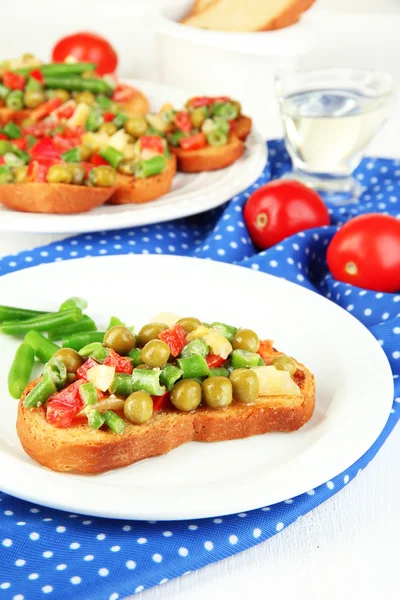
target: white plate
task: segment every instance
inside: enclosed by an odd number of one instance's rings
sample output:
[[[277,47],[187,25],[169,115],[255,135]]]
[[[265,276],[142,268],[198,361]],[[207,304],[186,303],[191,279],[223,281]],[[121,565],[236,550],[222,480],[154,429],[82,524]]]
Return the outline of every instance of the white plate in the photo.
[[[296,433],[276,433],[239,440],[207,444],[194,442],[182,446],[166,455],[94,477],[55,473],[41,467],[23,452],[15,431],[17,403],[9,397],[7,390],[7,371],[19,341],[1,335],[0,356],[0,396],[3,408],[0,423],[0,489],[26,500],[73,512],[114,518],[159,520],[209,517],[254,509],[293,497],[325,482],[351,465],[371,446],[383,428],[390,411],[393,395],[393,384],[389,364],[380,346],[364,326],[344,310],[320,296],[292,283],[245,268],[209,261],[183,257],[130,255],[78,259],[44,265],[3,276],[0,280],[1,303],[53,310],[67,296],[80,295],[88,299],[91,313],[103,327],[111,313],[140,326],[160,311],[171,310],[183,315],[195,315],[206,321],[218,320],[255,329],[263,337],[273,338],[278,347],[307,365],[316,374],[317,398],[315,413],[310,422]],[[20,291],[46,289],[40,299],[32,301]],[[118,282],[118,293],[112,282]]]
[[[63,215],[35,214],[12,211],[0,204],[0,231],[43,233],[75,233],[116,229],[144,225],[177,219],[210,210],[222,204],[251,185],[261,173],[267,160],[267,153],[265,141],[257,131],[253,130],[246,143],[246,149],[242,157],[228,168],[212,172],[196,174],[186,174],[178,173],[174,179],[171,191],[156,201],[141,205],[122,205],[116,206],[104,205],[79,215]],[[163,103],[170,102],[179,107],[191,96],[188,92],[166,85],[143,81],[129,80],[128,83],[141,90],[148,96],[153,111],[159,109]]]

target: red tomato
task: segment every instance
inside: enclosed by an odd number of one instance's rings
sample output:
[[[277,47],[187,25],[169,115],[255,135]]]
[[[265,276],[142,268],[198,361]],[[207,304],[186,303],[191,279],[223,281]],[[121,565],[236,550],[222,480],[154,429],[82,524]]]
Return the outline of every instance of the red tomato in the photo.
[[[40,162],[36,160],[34,160],[29,163],[27,171],[27,182],[46,182],[46,177],[49,166],[48,165],[39,163]]]
[[[181,112],[177,112],[174,118],[174,123],[177,128],[181,131],[186,132],[190,132],[193,126],[192,123],[189,112],[185,111],[179,111]]]
[[[38,141],[30,148],[29,153],[32,159],[50,158],[60,158],[60,152],[56,147],[53,138],[47,136],[42,138]]]
[[[319,195],[314,191],[299,182],[289,181],[273,181],[261,187],[250,196],[244,208],[244,216],[250,236],[255,245],[262,249],[266,249],[276,244],[285,238],[304,230],[329,224],[330,220],[328,210]]]
[[[87,380],[87,371],[90,369],[99,365],[93,358],[90,358],[84,362],[78,369],[76,373],[79,378]]]
[[[53,425],[60,428],[68,427],[72,425],[73,421],[83,405],[79,392],[79,386],[86,380],[80,379],[78,380],[50,398],[49,402],[47,403],[46,420]]]
[[[188,137],[184,137],[179,140],[180,145],[182,149],[187,150],[196,150],[206,147],[206,136],[201,132],[196,134]]]
[[[330,271],[335,279],[371,290],[392,293],[400,290],[400,221],[392,216],[371,213],[356,217],[345,224],[333,237],[327,251],[327,260]]]
[[[57,97],[52,99],[45,102],[37,107],[38,108],[33,109],[30,115],[31,120],[36,122],[41,120],[48,116],[56,109],[61,106],[62,102],[63,101]]]
[[[93,166],[108,165],[110,164],[102,157],[97,153],[96,153],[91,156],[90,161],[91,162]]]
[[[202,97],[195,97],[191,99],[190,98],[189,105],[194,108],[197,108],[205,106],[209,106],[214,103],[214,99],[211,97],[204,96]]]
[[[210,369],[211,368],[217,368],[222,366],[226,361],[226,359],[218,355],[210,354],[206,357],[206,361]]]
[[[162,410],[168,407],[170,403],[169,402],[169,392],[165,392],[163,395],[159,396],[151,396],[153,401],[153,410],[156,411]]]
[[[0,133],[0,140],[7,140],[9,139],[7,135],[2,133]]]
[[[39,70],[41,69],[37,69],[33,70],[29,73],[30,77],[34,79],[40,83],[40,84],[44,84],[44,78],[43,73]]]
[[[23,90],[25,86],[26,82],[26,78],[22,75],[14,72],[6,71],[3,76],[3,80],[2,81],[3,85],[12,90]]]
[[[111,112],[105,112],[103,115],[103,120],[106,122],[110,122],[114,120],[115,116],[115,114]]]
[[[133,370],[133,365],[131,361],[123,357],[118,354],[112,349],[110,349],[109,353],[103,364],[107,366],[111,366],[115,367],[115,371],[119,373],[124,373],[131,374]]]
[[[97,34],[86,32],[78,32],[78,33],[67,36],[59,41],[55,46],[52,53],[52,60],[55,62],[63,62],[69,56],[74,56],[78,61],[85,62],[91,62],[96,64],[96,72],[101,75],[112,73],[116,70],[118,62],[117,54],[109,42]]]
[[[27,139],[25,138],[19,138],[11,140],[13,145],[14,145],[21,150],[25,151],[27,147]]]
[[[126,102],[132,98],[136,94],[136,90],[130,86],[123,84],[118,84],[112,96],[112,100],[117,103],[122,103]]]
[[[140,144],[141,150],[147,149],[160,154],[164,154],[165,148],[165,144],[163,139],[159,136],[155,135],[149,136],[142,136],[140,139]]]
[[[258,353],[265,363],[266,365],[270,364],[275,354],[271,340],[262,340],[261,339],[259,348]]]
[[[158,337],[163,341],[169,346],[171,355],[174,357],[178,356],[186,344],[186,336],[185,332],[183,328],[180,324],[175,324],[170,328],[160,333]]]

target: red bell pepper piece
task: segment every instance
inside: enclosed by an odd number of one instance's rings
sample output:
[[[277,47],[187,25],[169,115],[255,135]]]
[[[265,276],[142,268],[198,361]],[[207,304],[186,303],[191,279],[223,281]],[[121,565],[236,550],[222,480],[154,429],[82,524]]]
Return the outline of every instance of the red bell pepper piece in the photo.
[[[260,343],[259,350],[258,348],[258,353],[264,361],[266,365],[269,365],[272,361],[273,357],[275,356],[275,352],[272,345],[272,341],[270,340],[261,340]]]
[[[12,144],[16,146],[18,148],[23,151],[25,151],[27,147],[27,139],[25,138],[19,138],[12,140]]]
[[[63,428],[71,426],[77,414],[81,409],[83,405],[79,392],[79,387],[82,383],[86,383],[84,379],[80,379],[53,396],[51,398],[47,404],[46,420],[53,425],[60,428]]]
[[[206,147],[206,137],[204,133],[200,132],[196,134],[188,137],[184,137],[179,140],[180,145],[182,149],[187,150],[196,150]]]
[[[91,156],[90,161],[91,162],[93,166],[108,165],[110,164],[102,157],[97,153],[96,153]]]
[[[129,100],[136,94],[136,90],[130,86],[123,84],[118,84],[112,96],[112,100],[117,103],[123,103]]]
[[[167,390],[163,395],[159,396],[151,396],[153,401],[153,410],[155,411],[159,411],[165,409],[170,406],[169,397],[169,393]]]
[[[57,149],[54,142],[53,138],[46,136],[37,141],[29,150],[30,157],[34,159],[49,158],[60,158],[60,153]]]
[[[195,97],[190,100],[189,105],[194,108],[197,108],[205,106],[209,106],[214,103],[214,99],[211,97],[204,96],[202,97]]]
[[[35,137],[41,137],[49,135],[56,126],[56,123],[50,119],[47,119],[25,127],[23,131],[24,135],[31,135]]]
[[[185,332],[183,328],[180,324],[175,324],[170,328],[160,333],[158,337],[163,341],[169,346],[171,355],[175,357],[179,355],[186,344],[186,336]]]
[[[61,106],[62,102],[61,98],[56,97],[40,105],[35,109],[31,111],[30,117],[34,122],[39,121],[50,115],[53,111]]]
[[[90,369],[99,365],[93,358],[90,358],[82,364],[81,367],[78,368],[77,373],[76,371],[78,377],[85,380],[87,379],[87,371]]]
[[[27,182],[46,182],[46,178],[49,165],[41,163],[36,160],[34,160],[29,163],[27,171]]]
[[[210,354],[206,357],[206,361],[210,369],[211,368],[216,368],[220,367],[225,363],[227,359],[220,356],[218,355]]]
[[[62,118],[69,119],[74,114],[76,106],[77,105],[73,102],[68,101],[63,104],[58,108],[53,111],[52,112],[52,118],[53,116],[58,119],[64,119]]]
[[[213,99],[213,103],[223,103],[230,102],[232,98],[224,96],[220,96],[218,97],[214,97]]]
[[[231,133],[235,130],[236,122],[235,120],[230,120],[229,123],[229,128],[230,126],[229,133]]]
[[[4,165],[6,164],[4,158],[4,156],[0,156],[0,165]]]
[[[115,367],[115,371],[119,373],[124,373],[131,374],[133,370],[133,365],[131,361],[123,357],[118,354],[112,349],[110,349],[109,353],[103,364],[107,366],[111,366]]]
[[[6,71],[3,76],[3,85],[7,87],[12,90],[23,90],[25,86],[26,82],[26,78],[22,75],[17,73]]]
[[[192,123],[189,112],[187,111],[181,111],[177,113],[176,114],[174,118],[174,123],[175,125],[179,130],[187,133],[191,131],[193,126]]]
[[[90,172],[94,167],[94,165],[90,163],[81,161],[83,162],[79,163],[85,168],[86,174],[86,178],[88,177]]]
[[[165,149],[165,145],[164,141],[162,137],[157,135],[151,135],[149,136],[142,136],[140,139],[140,146],[141,150],[147,149],[160,154],[164,154]]]
[[[109,122],[114,120],[115,116],[115,114],[111,112],[105,112],[103,115],[103,119],[105,122]]]
[[[5,134],[0,133],[0,140],[8,140],[8,136]]]
[[[43,85],[44,83],[44,77],[42,71],[39,69],[35,69],[29,72],[30,77],[34,79],[38,82]]]

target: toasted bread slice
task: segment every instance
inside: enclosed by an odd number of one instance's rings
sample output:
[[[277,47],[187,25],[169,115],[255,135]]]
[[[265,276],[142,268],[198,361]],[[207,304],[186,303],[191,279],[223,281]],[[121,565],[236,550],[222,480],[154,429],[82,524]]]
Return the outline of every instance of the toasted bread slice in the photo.
[[[176,158],[172,155],[167,164],[165,171],[161,174],[142,179],[136,179],[131,176],[120,174],[117,175],[117,186],[114,193],[107,203],[112,204],[139,204],[152,201],[169,192],[171,188],[173,178],[176,173]]]
[[[273,30],[284,28],[297,22],[303,12],[311,6],[315,0],[220,0],[211,3],[200,12],[191,15],[182,20],[184,24],[194,27],[219,31],[245,32]]]
[[[75,214],[85,212],[105,203],[113,193],[116,187],[102,187],[71,185],[60,183],[48,183],[30,182],[28,183],[4,184],[0,186],[0,203],[11,209],[22,212],[60,214]]]
[[[210,5],[219,0],[195,0],[192,9],[190,13],[189,12],[190,15],[197,14],[205,9]]]
[[[245,141],[250,133],[252,128],[252,119],[248,117],[241,115],[235,122],[234,133],[240,140]]]
[[[147,114],[150,110],[150,106],[149,102],[147,98],[143,93],[133,88],[131,89],[135,92],[130,99],[122,103],[122,105],[126,113],[130,116],[143,116]]]
[[[234,163],[244,153],[244,143],[235,135],[230,135],[228,144],[221,146],[216,146],[208,145],[204,148],[197,150],[184,150],[180,148],[171,147],[171,152],[177,157],[178,165],[178,170],[184,172],[191,173],[216,170],[224,168]]]
[[[0,125],[3,125],[10,121],[12,121],[17,124],[20,125],[24,119],[30,117],[31,110],[28,109],[14,110],[7,107],[0,107]]]
[[[294,377],[302,393],[295,396],[261,396],[256,403],[248,404],[234,402],[225,409],[214,409],[203,407],[187,414],[173,409],[155,413],[147,424],[135,425],[128,423],[124,435],[117,435],[110,431],[92,431],[87,424],[59,430],[45,420],[45,408],[28,409],[23,406],[24,393],[19,404],[17,420],[17,432],[22,445],[27,454],[44,466],[56,471],[94,474],[129,465],[141,460],[164,454],[189,441],[212,442],[244,438],[273,431],[289,432],[299,429],[311,418],[315,403],[315,379],[308,369],[300,365]],[[27,394],[36,382],[27,387]]]

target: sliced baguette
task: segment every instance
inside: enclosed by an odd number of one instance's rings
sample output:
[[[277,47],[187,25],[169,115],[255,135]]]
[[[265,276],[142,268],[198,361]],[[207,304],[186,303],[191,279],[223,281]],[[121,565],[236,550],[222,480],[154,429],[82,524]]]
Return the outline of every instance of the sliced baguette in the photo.
[[[177,157],[178,165],[178,170],[184,172],[191,173],[216,170],[224,168],[234,163],[244,153],[244,143],[235,135],[231,135],[227,145],[223,146],[213,146],[209,145],[204,148],[197,150],[184,150],[180,148],[171,147],[171,152]]]
[[[109,204],[139,204],[149,202],[155,200],[170,191],[173,179],[176,173],[176,157],[172,155],[167,164],[165,171],[161,174],[142,179],[136,179],[131,176],[120,174],[117,175],[117,186],[114,193],[108,201]]]
[[[45,408],[28,409],[23,406],[24,397],[37,382],[32,382],[22,397],[18,407],[17,432],[22,445],[27,454],[44,466],[56,471],[94,474],[129,465],[141,460],[164,454],[189,441],[212,442],[244,438],[273,431],[288,432],[296,430],[305,424],[312,416],[315,403],[315,379],[308,369],[300,365],[294,377],[302,393],[295,396],[268,396],[260,397],[257,402],[248,405],[235,402],[225,409],[214,409],[202,407],[190,413],[180,412],[174,409],[155,413],[147,424],[143,425],[128,424],[123,435],[116,435],[109,430],[93,432],[86,424],[63,429],[59,429],[46,422],[45,415]]]
[[[72,185],[60,183],[49,183],[29,182],[27,183],[13,183],[0,185],[0,203],[13,210],[24,212],[37,213],[64,214],[74,214],[86,212],[105,203],[114,192],[115,187],[103,187]]]
[[[183,19],[182,23],[194,27],[218,31],[245,32],[275,30],[289,26],[297,22],[303,12],[311,6],[315,0],[219,0],[211,3],[200,12],[196,12]]]
[[[248,117],[244,116],[240,116],[235,122],[234,127],[234,133],[240,140],[245,141],[250,133],[252,128],[252,119]]]

